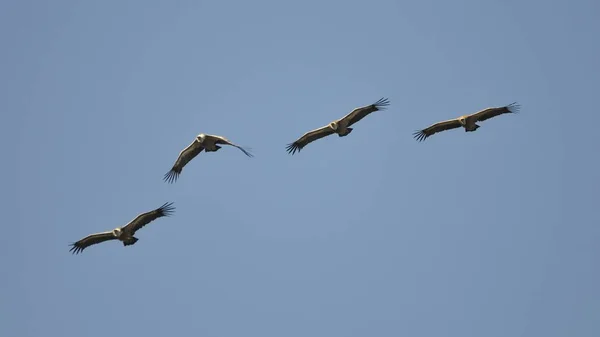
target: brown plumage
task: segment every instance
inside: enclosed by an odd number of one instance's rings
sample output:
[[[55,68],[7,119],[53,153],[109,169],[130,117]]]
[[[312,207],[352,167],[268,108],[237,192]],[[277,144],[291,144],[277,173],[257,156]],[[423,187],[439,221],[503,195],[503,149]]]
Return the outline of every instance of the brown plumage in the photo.
[[[137,238],[133,236],[135,232],[142,228],[146,225],[160,217],[169,216],[173,213],[175,207],[172,207],[173,202],[163,204],[162,206],[154,210],[140,214],[126,225],[122,227],[115,228],[114,230],[105,232],[92,234],[74,243],[70,244],[71,248],[70,250],[73,254],[77,254],[81,252],[86,248],[93,245],[110,240],[118,240],[122,242],[124,246],[134,245],[138,240]]]
[[[462,116],[452,120],[449,120],[436,123],[422,130],[417,131],[412,134],[417,141],[422,141],[436,133],[457,128],[463,127],[466,132],[472,132],[477,130],[480,126],[475,123],[481,121],[482,121],[507,113],[518,113],[520,106],[515,102],[506,106],[489,108],[479,111],[470,115]]]
[[[164,181],[171,183],[175,182],[178,178],[182,171],[183,167],[204,150],[206,152],[216,152],[222,147],[217,144],[225,145],[229,145],[237,148],[249,157],[254,157],[249,151],[251,149],[246,149],[233,143],[224,137],[220,136],[204,134],[199,134],[193,142],[183,150],[180,153],[176,161],[171,170],[164,175]]]
[[[370,105],[356,108],[342,118],[334,121],[327,125],[317,129],[307,132],[295,141],[287,145],[286,150],[292,155],[296,152],[300,152],[307,144],[324,137],[337,133],[339,137],[344,137],[351,133],[353,129],[349,127],[356,123],[371,113],[379,110],[383,110],[390,104],[387,98],[382,98]]]

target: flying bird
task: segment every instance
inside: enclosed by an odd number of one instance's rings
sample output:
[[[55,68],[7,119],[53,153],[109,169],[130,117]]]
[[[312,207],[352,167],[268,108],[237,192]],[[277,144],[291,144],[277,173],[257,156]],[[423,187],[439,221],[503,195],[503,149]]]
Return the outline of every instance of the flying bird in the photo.
[[[475,123],[481,121],[482,121],[507,113],[517,113],[520,108],[516,101],[506,106],[487,108],[470,115],[464,115],[455,119],[439,122],[428,127],[422,130],[417,131],[412,134],[417,141],[423,141],[427,138],[436,133],[457,128],[463,127],[466,132],[475,132],[480,126]]]
[[[287,152],[293,155],[296,151],[300,152],[307,144],[324,137],[337,133],[339,137],[344,137],[351,133],[353,129],[349,127],[356,123],[371,113],[376,111],[383,110],[390,104],[387,98],[382,98],[370,105],[356,108],[342,118],[334,121],[325,126],[308,132],[292,143],[288,144],[286,148]]]
[[[176,207],[172,207],[173,202],[164,204],[159,208],[139,215],[123,227],[114,228],[114,230],[100,233],[92,234],[74,243],[70,244],[71,248],[70,250],[73,254],[77,254],[81,252],[86,248],[92,245],[104,242],[110,240],[118,240],[122,242],[124,246],[134,245],[139,239],[133,236],[139,229],[158,218],[171,215]]]
[[[222,148],[217,144],[225,145],[229,145],[239,149],[249,157],[253,157],[249,150],[235,144],[224,137],[221,136],[211,135],[200,133],[191,144],[181,151],[176,161],[171,170],[164,175],[164,181],[171,183],[176,181],[181,173],[184,166],[204,150],[206,152],[215,152]]]

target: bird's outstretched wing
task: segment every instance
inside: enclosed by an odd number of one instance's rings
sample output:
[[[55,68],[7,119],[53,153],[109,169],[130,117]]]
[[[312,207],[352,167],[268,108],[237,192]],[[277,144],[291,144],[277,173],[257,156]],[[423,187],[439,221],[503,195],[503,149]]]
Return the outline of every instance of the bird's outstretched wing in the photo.
[[[287,145],[286,149],[289,153],[293,155],[296,151],[300,152],[306,145],[314,141],[332,134],[335,133],[328,125],[317,129],[310,131],[306,133],[295,141]]]
[[[484,109],[473,114],[467,118],[473,118],[477,121],[484,121],[502,114],[509,113],[516,113],[520,110],[520,106],[516,101],[506,106],[500,107],[495,107]]]
[[[115,240],[116,238],[111,231],[106,231],[108,232],[97,233],[89,235],[78,241],[69,245],[71,246],[70,251],[74,254],[78,254],[88,247],[95,244],[101,243],[105,241],[111,240]]]
[[[216,144],[223,144],[232,146],[237,148],[243,152],[243,153],[249,157],[253,157],[253,154],[249,151],[252,149],[248,148],[245,148],[234,143],[230,141],[226,138],[221,136],[209,135],[206,136],[214,139]]]
[[[204,149],[202,145],[195,140],[191,144],[181,151],[175,163],[170,171],[165,174],[163,180],[166,182],[172,183],[177,180],[184,166],[188,163],[194,158]]]
[[[356,123],[362,119],[366,116],[373,112],[381,110],[385,110],[388,105],[390,104],[388,98],[382,98],[370,105],[356,108],[347,115],[342,118],[348,121],[348,127]]]
[[[125,226],[122,228],[123,232],[129,232],[132,236],[135,232],[156,219],[161,217],[170,216],[174,212],[175,208],[172,202],[167,202],[160,207],[156,209],[139,215]]]
[[[414,138],[418,141],[423,141],[430,136],[436,133],[457,128],[461,127],[461,124],[458,119],[452,119],[454,120],[449,120],[436,123],[422,130],[417,131],[413,133]]]

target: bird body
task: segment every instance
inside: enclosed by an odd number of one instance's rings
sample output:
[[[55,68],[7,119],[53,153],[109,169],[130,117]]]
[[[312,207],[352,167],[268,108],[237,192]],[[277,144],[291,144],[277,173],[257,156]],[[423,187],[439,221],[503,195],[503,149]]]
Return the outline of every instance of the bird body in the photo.
[[[336,134],[340,137],[344,137],[350,134],[354,130],[350,126],[356,123],[374,111],[383,110],[389,105],[389,100],[382,98],[371,105],[355,108],[347,115],[339,119],[333,121],[327,125],[317,129],[309,131],[292,143],[288,144],[286,148],[289,154],[293,154],[302,150],[307,144],[324,137],[334,134]]]
[[[123,227],[118,227],[116,228],[110,232],[116,239],[122,242],[124,246],[132,245],[134,244],[139,240],[133,236],[133,233],[126,231],[123,230]]]
[[[458,120],[461,125],[465,130],[465,132],[471,132],[475,131],[480,126],[476,124],[477,119],[473,118],[469,118],[471,117],[468,115],[463,115],[458,118]]]
[[[218,144],[236,147],[249,157],[253,157],[253,155],[246,149],[228,140],[227,138],[220,136],[201,133],[194,140],[191,144],[181,151],[176,161],[171,170],[164,175],[164,180],[167,182],[172,183],[176,181],[181,173],[184,166],[186,165],[194,158],[204,150],[206,152],[215,152],[222,148]]]
[[[111,240],[118,240],[122,242],[124,247],[135,244],[139,239],[134,236],[135,233],[149,223],[160,217],[170,216],[176,208],[171,205],[174,203],[166,203],[154,210],[140,214],[126,225],[122,227],[118,227],[110,231],[92,234],[70,245],[73,247],[69,250],[76,254],[81,252],[86,248],[92,245]]]
[[[135,245],[139,239],[134,236],[136,232],[149,223],[161,217],[169,216],[175,209],[172,202],[167,202],[160,207],[151,211],[140,214],[123,227],[118,227],[110,231],[91,234],[72,244],[70,250],[74,254],[78,254],[88,247],[105,241],[118,240],[125,246]],[[330,135],[336,134],[340,137],[344,137],[350,134],[353,130],[352,126],[368,115],[376,111],[385,109],[389,104],[388,98],[382,98],[370,105],[356,108],[345,116],[317,129],[307,132],[295,141],[287,145],[286,150],[292,155],[300,151],[311,142]],[[236,147],[249,157],[254,157],[248,150],[230,141],[226,137],[201,133],[195,137],[194,141],[181,151],[171,170],[164,175],[164,181],[171,183],[175,182],[186,165],[199,154],[203,151],[208,152],[218,152],[225,145]],[[476,123],[504,114],[518,112],[520,106],[515,102],[506,106],[486,108],[470,115],[462,115],[457,118],[436,123],[413,134],[418,141],[422,141],[436,133],[461,127],[467,132],[475,132],[480,126]]]
[[[480,127],[476,122],[484,121],[502,114],[509,113],[518,113],[520,106],[515,102],[506,106],[500,107],[493,107],[484,109],[469,115],[464,115],[454,119],[436,123],[422,130],[417,131],[412,134],[417,141],[422,141],[434,134],[444,131],[462,127],[464,128],[465,132],[474,132]]]

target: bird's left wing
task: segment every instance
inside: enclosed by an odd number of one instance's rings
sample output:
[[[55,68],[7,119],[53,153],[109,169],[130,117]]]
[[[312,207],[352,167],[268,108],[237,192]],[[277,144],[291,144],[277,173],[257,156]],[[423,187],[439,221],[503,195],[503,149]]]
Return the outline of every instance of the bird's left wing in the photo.
[[[180,153],[175,163],[172,167],[164,176],[163,180],[170,183],[176,182],[178,178],[182,171],[183,167],[199,154],[205,148],[195,140],[183,150]]]
[[[129,232],[133,235],[136,231],[140,229],[149,223],[161,217],[170,216],[176,208],[172,206],[173,202],[167,202],[160,207],[156,209],[139,215],[125,226],[121,229],[125,232]]]
[[[312,142],[319,139],[330,135],[335,133],[328,125],[317,129],[310,131],[306,133],[302,136],[292,143],[288,144],[286,148],[288,152],[293,155],[296,151],[300,152],[303,147]]]
[[[348,127],[356,123],[362,119],[366,116],[373,112],[381,110],[385,110],[385,107],[389,106],[389,100],[386,98],[382,98],[370,105],[357,108],[352,111],[347,115],[342,118],[348,121]]]
[[[473,118],[477,121],[484,121],[502,114],[509,113],[516,113],[520,110],[520,106],[516,101],[506,106],[500,107],[496,107],[484,109],[469,116],[468,118]]]
[[[69,245],[71,246],[70,250],[73,254],[77,254],[81,252],[86,248],[92,245],[104,242],[104,241],[113,240],[117,238],[112,234],[112,231],[105,232],[97,233],[89,235],[82,239]]]
[[[419,130],[413,133],[414,138],[418,141],[422,141],[436,133],[453,129],[461,127],[461,122],[457,119],[448,120],[436,123],[422,130]]]

